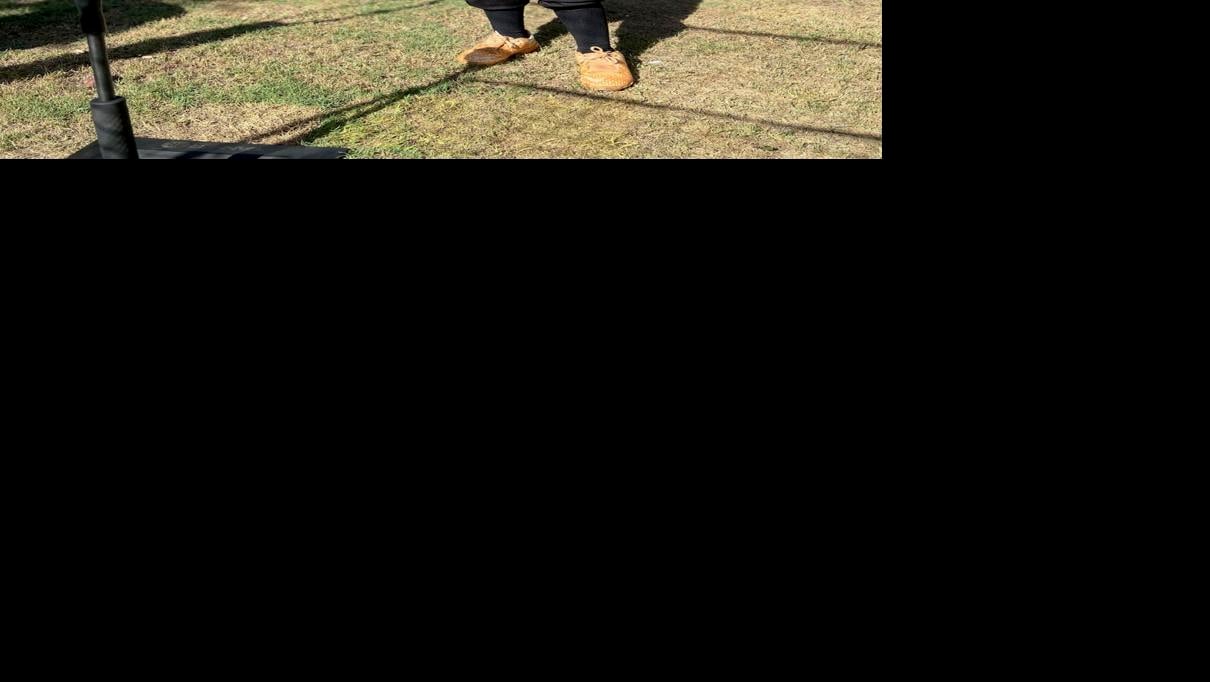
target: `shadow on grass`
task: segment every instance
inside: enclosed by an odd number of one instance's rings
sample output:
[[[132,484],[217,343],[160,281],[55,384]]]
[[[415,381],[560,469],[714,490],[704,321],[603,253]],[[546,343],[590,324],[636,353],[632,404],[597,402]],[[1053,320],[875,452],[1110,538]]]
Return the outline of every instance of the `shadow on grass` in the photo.
[[[150,39],[109,49],[109,56],[111,60],[135,58],[161,52],[187,48],[211,42],[225,40],[250,33],[288,25],[277,21],[269,21],[232,27],[202,31],[176,36]],[[46,75],[52,72],[69,70],[89,64],[87,54],[69,54],[45,59],[0,70],[0,83]]]
[[[613,0],[607,5],[613,16],[623,19],[616,32],[617,48],[629,57],[633,55],[641,66],[640,56],[661,41],[671,38],[686,30],[685,20],[700,8],[701,0]]]
[[[518,88],[597,100],[605,100],[648,109],[682,112],[705,117],[755,124],[771,128],[792,131],[812,132],[843,136],[860,139],[876,140],[881,141],[881,134],[848,131],[832,128],[825,128],[780,122],[706,110],[629,100],[610,96],[515,82],[478,79],[468,79],[471,82]]]
[[[411,96],[428,93],[443,87],[453,85],[470,73],[484,70],[467,66],[458,71],[426,84],[398,91],[373,99],[297,120],[285,125],[242,139],[242,143],[256,143],[308,124],[323,121],[320,126],[274,144],[297,144],[317,141],[349,124],[386,108]],[[634,101],[608,96],[516,82],[468,78],[467,82],[519,88],[598,100],[606,100],[648,109],[678,112],[736,122],[749,123],[786,131],[819,133],[867,140],[882,141],[880,134],[786,123],[706,110]]]
[[[250,33],[281,27],[296,25],[334,23],[368,16],[387,14],[430,5],[440,0],[431,0],[426,3],[390,9],[379,10],[329,19],[284,22],[275,20],[195,32],[181,35],[149,39],[109,49],[109,59],[114,60],[129,59],[231,39]],[[88,65],[88,54],[61,55],[28,63],[0,69],[0,84],[26,78],[33,78]],[[59,0],[72,9],[74,37],[84,42],[78,26],[78,15],[71,2]]]
[[[320,24],[344,21],[355,18],[396,13],[404,10],[420,8],[439,3],[442,0],[427,0],[429,1],[397,8],[376,10],[362,13],[329,19],[325,19],[302,22],[288,22],[292,24],[299,23]]]
[[[847,46],[857,46],[863,48],[882,48],[881,43],[821,37],[786,35],[761,32],[743,31],[720,29],[689,25],[685,25],[685,29],[690,30],[729,35],[760,37],[811,42],[816,42]]]
[[[397,91],[365,102],[357,103],[291,122],[286,125],[240,140],[245,143],[252,143],[285,133],[309,123],[324,121],[319,127],[276,144],[298,144],[317,140],[342,128],[350,122],[360,119],[382,110],[408,97],[427,93],[456,82],[469,72],[479,70],[477,67],[465,66],[459,70],[429,83]]]
[[[35,3],[0,2],[0,10],[27,9],[23,13],[0,18],[0,50],[11,49],[27,49],[53,44],[83,40],[80,29],[79,14],[74,4],[67,0],[43,0]],[[151,0],[107,0],[104,5],[108,28],[113,32],[130,29],[145,23],[185,15],[187,10],[177,5]]]

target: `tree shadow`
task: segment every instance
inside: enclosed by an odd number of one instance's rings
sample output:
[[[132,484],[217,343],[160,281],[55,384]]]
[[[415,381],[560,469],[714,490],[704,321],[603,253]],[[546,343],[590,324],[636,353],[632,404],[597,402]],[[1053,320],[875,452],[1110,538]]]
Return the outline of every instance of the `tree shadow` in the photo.
[[[46,45],[82,41],[78,11],[73,3],[65,0],[40,0],[36,2],[15,2],[11,0],[3,0],[0,4],[0,11],[26,10],[19,14],[0,17],[0,50],[17,49],[29,49]],[[108,29],[112,32],[123,31],[149,22],[185,15],[187,10],[179,6],[156,0],[109,0],[104,4]]]
[[[136,58],[160,53],[188,48],[212,42],[224,41],[250,33],[294,25],[335,23],[368,16],[388,14],[431,4],[429,3],[374,11],[326,19],[286,22],[274,20],[194,32],[175,36],[150,38],[134,43],[109,47],[108,54],[111,61]],[[33,78],[60,71],[65,71],[88,65],[87,53],[69,53],[0,69],[0,84],[27,78]],[[74,33],[80,41],[84,41],[76,20]],[[13,0],[0,0],[0,10],[5,7],[4,3]],[[74,8],[74,4],[61,0],[67,5]]]
[[[288,25],[275,21],[270,21],[225,28],[201,31],[177,36],[147,39],[139,42],[112,48],[107,51],[111,61],[135,58],[167,51],[183,49],[211,42],[226,40],[249,33]],[[84,54],[67,54],[40,60],[7,68],[0,69],[0,83],[46,75],[52,72],[69,70],[88,64],[88,56]]]

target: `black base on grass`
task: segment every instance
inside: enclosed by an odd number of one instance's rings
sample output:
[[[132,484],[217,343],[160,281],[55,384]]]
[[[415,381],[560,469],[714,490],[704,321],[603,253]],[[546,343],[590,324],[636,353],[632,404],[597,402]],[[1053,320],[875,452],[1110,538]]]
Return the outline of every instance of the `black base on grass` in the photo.
[[[137,157],[141,159],[339,159],[347,156],[348,149],[296,146],[222,143],[141,138],[136,138]],[[94,142],[67,158],[74,159],[102,159],[102,154],[99,143]]]
[[[214,143],[140,138],[135,137],[126,100],[116,94],[104,37],[106,28],[101,0],[73,0],[80,12],[81,28],[88,42],[88,52],[98,96],[91,103],[92,115],[98,140],[68,158],[75,159],[91,158],[120,159],[337,159],[347,156],[347,149],[292,146]]]

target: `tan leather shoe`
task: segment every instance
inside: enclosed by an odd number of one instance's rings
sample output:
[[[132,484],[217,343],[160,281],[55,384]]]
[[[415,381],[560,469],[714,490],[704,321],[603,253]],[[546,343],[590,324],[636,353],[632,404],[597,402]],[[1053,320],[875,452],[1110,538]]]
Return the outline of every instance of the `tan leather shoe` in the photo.
[[[475,46],[461,53],[457,58],[461,62],[477,66],[489,66],[501,63],[519,54],[526,54],[538,51],[540,47],[539,43],[531,37],[527,38],[510,38],[493,31],[491,35],[478,42]]]
[[[624,56],[618,51],[607,52],[599,47],[593,47],[590,53],[576,53],[576,61],[579,66],[581,83],[586,88],[591,90],[614,91],[626,89],[636,82]]]

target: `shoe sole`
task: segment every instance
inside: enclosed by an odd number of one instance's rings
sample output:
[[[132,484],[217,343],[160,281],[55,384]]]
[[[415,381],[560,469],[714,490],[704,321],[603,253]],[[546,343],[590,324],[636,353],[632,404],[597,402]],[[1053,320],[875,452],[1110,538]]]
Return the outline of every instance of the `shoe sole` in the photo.
[[[538,52],[541,50],[540,46],[533,49],[519,52],[510,55],[500,60],[489,62],[471,62],[465,58],[474,51],[474,48],[465,51],[456,57],[458,62],[474,66],[491,66],[500,64],[516,57]]]
[[[595,87],[581,81],[582,88],[592,91],[605,91],[614,92],[628,89],[636,84],[635,82],[620,86],[602,87]]]

